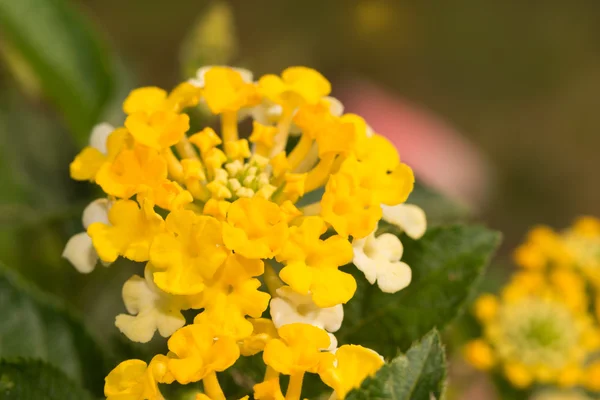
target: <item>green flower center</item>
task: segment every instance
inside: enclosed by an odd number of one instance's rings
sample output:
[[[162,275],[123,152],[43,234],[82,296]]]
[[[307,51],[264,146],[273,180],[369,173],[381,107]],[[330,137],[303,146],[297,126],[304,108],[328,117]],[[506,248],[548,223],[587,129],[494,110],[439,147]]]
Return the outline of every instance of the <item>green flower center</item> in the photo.
[[[505,305],[501,310],[498,330],[493,338],[498,351],[505,359],[516,360],[526,365],[546,365],[558,368],[568,362],[573,352],[577,348],[580,331],[570,310],[560,303],[536,298],[529,298],[514,304]]]

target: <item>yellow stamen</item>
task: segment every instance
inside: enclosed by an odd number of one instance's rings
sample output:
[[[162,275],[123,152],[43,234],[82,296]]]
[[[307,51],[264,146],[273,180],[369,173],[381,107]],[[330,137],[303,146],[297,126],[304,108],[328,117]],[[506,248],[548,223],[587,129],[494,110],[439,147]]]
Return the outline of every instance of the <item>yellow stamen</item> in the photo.
[[[331,171],[334,164],[335,157],[333,154],[321,159],[317,165],[309,172],[306,178],[305,185],[305,193],[307,193],[318,188],[326,183],[327,178]]]
[[[302,387],[304,372],[301,372],[290,376],[290,379],[288,387],[285,398],[287,400],[299,400],[301,396]]]
[[[225,400],[226,398],[219,383],[215,372],[210,372],[203,380],[204,390],[205,392],[211,400]]]
[[[288,161],[292,170],[296,169],[309,153],[312,147],[313,140],[307,135],[303,134],[300,139],[300,140],[288,156]]]
[[[222,113],[221,117],[222,129],[222,133],[223,141],[226,142],[234,141],[238,140],[237,111],[227,111]]]

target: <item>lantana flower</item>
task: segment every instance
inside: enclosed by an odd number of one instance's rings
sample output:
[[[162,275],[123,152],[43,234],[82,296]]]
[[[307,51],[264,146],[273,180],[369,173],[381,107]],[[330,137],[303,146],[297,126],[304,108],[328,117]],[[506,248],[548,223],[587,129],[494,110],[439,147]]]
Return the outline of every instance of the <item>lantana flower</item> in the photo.
[[[184,327],[175,332],[168,340],[168,346],[170,353],[168,364],[169,370],[177,382],[184,384],[205,379],[213,379],[214,373],[228,368],[239,358],[239,348],[233,339],[226,337],[220,337],[216,341],[212,331],[207,327],[197,324],[193,324]]]
[[[199,69],[196,77],[175,87],[171,92],[153,86],[134,89],[124,101],[124,126],[98,125],[88,145],[70,165],[71,177],[96,183],[107,196],[105,211],[89,218],[84,215],[85,232],[72,238],[63,254],[84,272],[91,271],[97,257],[106,265],[122,257],[145,266],[144,276],[134,275],[123,286],[123,298],[128,314],[117,315],[116,325],[131,341],[149,342],[157,332],[168,340],[169,353],[155,357],[149,366],[141,360],[126,360],[107,377],[106,395],[113,399],[162,399],[155,383],[202,381],[204,392],[199,399],[225,400],[216,375],[232,366],[239,357],[262,353],[267,369],[265,380],[254,387],[255,399],[283,399],[278,374],[291,375],[285,399],[298,400],[302,394],[302,380],[305,373],[322,374],[322,379],[341,397],[375,371],[381,360],[367,349],[343,346],[333,355],[338,342],[333,335],[343,323],[343,305],[352,299],[358,283],[346,269],[352,261],[385,291],[396,291],[410,283],[410,269],[401,262],[402,246],[397,238],[375,232],[382,216],[416,239],[426,230],[423,212],[403,204],[413,188],[414,176],[390,142],[373,131],[359,115],[345,113],[340,102],[330,96],[331,85],[318,71],[305,67],[290,67],[278,75],[266,75],[255,80],[249,71],[222,66]],[[220,118],[220,128],[205,127],[192,132],[187,110],[202,105]],[[251,116],[253,120],[247,136],[238,129],[238,121]],[[192,310],[193,323],[186,325],[182,310]],[[272,320],[263,316],[270,303]],[[260,285],[263,276],[270,292]],[[364,360],[359,369],[354,361]]]

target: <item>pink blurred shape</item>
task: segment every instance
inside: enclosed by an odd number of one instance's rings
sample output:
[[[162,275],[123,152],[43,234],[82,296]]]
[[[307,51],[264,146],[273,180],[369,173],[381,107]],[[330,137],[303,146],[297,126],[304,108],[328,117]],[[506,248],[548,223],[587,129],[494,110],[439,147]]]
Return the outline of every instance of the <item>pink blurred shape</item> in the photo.
[[[376,132],[388,138],[399,150],[402,160],[412,167],[420,181],[450,197],[476,207],[487,197],[490,177],[490,169],[487,161],[477,148],[462,135],[439,117],[428,111],[418,107],[372,83],[359,80],[350,80],[338,85],[341,89],[337,94],[345,107],[345,111],[361,115]]]

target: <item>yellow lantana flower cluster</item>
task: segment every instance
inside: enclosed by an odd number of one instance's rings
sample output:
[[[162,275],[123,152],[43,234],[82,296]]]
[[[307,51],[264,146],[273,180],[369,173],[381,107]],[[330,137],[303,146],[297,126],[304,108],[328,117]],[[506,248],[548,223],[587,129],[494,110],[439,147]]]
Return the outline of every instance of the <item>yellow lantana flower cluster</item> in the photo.
[[[534,271],[541,271],[564,268],[578,271],[591,284],[597,289],[600,289],[600,220],[590,216],[579,217],[572,226],[561,232],[556,232],[545,226],[538,226],[530,231],[526,241],[515,252],[515,261],[522,268]]]
[[[526,241],[515,251],[515,260],[523,269],[514,274],[499,296],[484,294],[476,300],[473,312],[483,327],[483,336],[467,344],[464,350],[467,361],[479,369],[502,373],[515,388],[527,388],[538,385],[572,388],[581,387],[593,391],[600,391],[600,363],[596,360],[600,345],[600,329],[590,296],[590,288],[598,284],[595,277],[600,260],[600,224],[598,220],[586,217],[578,220],[573,227],[562,233],[556,233],[546,227],[537,227],[530,232]]]
[[[168,339],[168,354],[155,356],[149,364],[139,360],[124,361],[106,377],[105,393],[108,399],[163,399],[156,383],[203,381],[205,393],[197,398],[225,399],[215,374],[231,367],[241,357],[262,353],[267,369],[265,380],[254,387],[255,399],[282,399],[279,374],[291,376],[285,399],[300,399],[304,373],[315,373],[342,398],[384,363],[378,354],[355,344],[338,347],[334,335],[344,319],[342,305],[352,299],[357,287],[354,277],[339,268],[359,257],[361,269],[389,293],[400,290],[410,283],[410,268],[400,261],[403,249],[398,239],[389,246],[374,246],[376,227],[384,212],[413,237],[418,238],[426,231],[423,210],[403,205],[414,185],[413,171],[401,161],[393,144],[374,132],[358,115],[342,114],[341,104],[329,96],[331,85],[318,71],[303,67],[288,68],[280,75],[267,75],[254,82],[250,72],[227,67],[201,68],[196,78],[181,84],[169,93],[153,86],[133,90],[123,104],[125,126],[114,128],[105,123],[94,129],[88,145],[69,166],[73,179],[95,182],[108,197],[91,204],[84,213],[85,232],[72,237],[63,254],[82,272],[90,272],[98,260],[107,265],[121,257],[145,264],[144,275],[131,277],[123,286],[123,299],[128,312],[116,317],[116,325],[130,340],[148,343],[157,332]],[[221,117],[220,135],[211,127],[192,132],[186,109],[200,106]],[[299,208],[299,199],[316,190],[324,191],[320,199]],[[252,115],[252,132],[240,134],[238,121]],[[181,310],[198,310],[192,324],[187,325]],[[261,318],[270,304],[272,319]],[[260,290],[265,282],[270,292]]]

